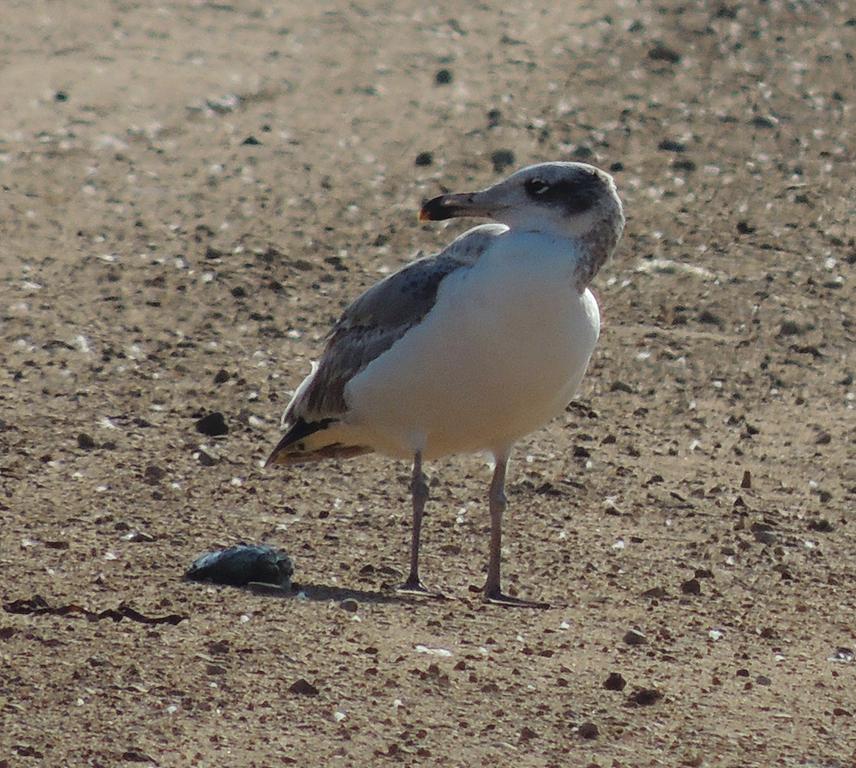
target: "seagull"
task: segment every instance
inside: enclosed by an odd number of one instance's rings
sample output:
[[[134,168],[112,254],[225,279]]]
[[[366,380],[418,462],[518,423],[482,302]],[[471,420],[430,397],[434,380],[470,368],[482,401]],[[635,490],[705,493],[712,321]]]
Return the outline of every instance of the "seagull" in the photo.
[[[420,539],[424,509],[429,495],[422,462],[453,454],[485,452],[493,457],[493,473],[489,488],[490,540],[484,599],[491,603],[521,606],[545,606],[504,594],[501,588],[501,549],[507,467],[514,443],[562,413],[577,391],[599,335],[600,313],[589,284],[617,246],[624,228],[623,210],[612,176],[586,163],[547,162],[526,167],[481,191],[441,195],[422,204],[419,221],[438,221],[461,217],[478,217],[493,220],[464,232],[439,253],[413,261],[366,290],[344,312],[328,334],[322,356],[296,390],[282,417],[283,434],[264,466],[349,458],[372,452],[411,462],[412,526],[409,575],[399,591],[433,596],[419,576]]]

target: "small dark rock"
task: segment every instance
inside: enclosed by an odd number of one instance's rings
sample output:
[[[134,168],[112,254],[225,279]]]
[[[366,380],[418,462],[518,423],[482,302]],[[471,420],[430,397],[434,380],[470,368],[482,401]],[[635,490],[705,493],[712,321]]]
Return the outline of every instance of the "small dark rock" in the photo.
[[[682,593],[690,595],[701,595],[701,586],[699,581],[695,577],[681,583],[681,589]]]
[[[164,476],[166,474],[164,470],[156,465],[148,465],[144,471],[144,481],[151,485],[157,484]]]
[[[589,740],[596,739],[599,734],[599,730],[595,723],[588,721],[586,721],[579,726],[577,733],[580,738]]]
[[[91,450],[95,448],[96,444],[93,438],[89,435],[85,433],[80,433],[77,437],[77,441],[78,447],[84,450]]]
[[[606,690],[621,691],[626,687],[626,681],[620,673],[612,672],[608,676],[606,680],[604,681],[603,686]]]
[[[318,688],[303,678],[299,678],[289,687],[289,691],[296,694],[314,696],[318,694]]]
[[[770,686],[772,682],[768,676],[763,675],[759,675],[756,677],[755,684],[763,686]]]
[[[740,220],[736,225],[736,229],[739,234],[751,234],[756,231],[756,227],[752,225],[748,222],[744,220]]]
[[[627,645],[636,646],[647,644],[647,639],[644,633],[637,629],[634,628],[627,631],[622,639]]]
[[[223,414],[219,412],[213,412],[198,420],[195,425],[196,431],[207,436],[218,436],[228,434],[228,427],[225,421]]]
[[[682,153],[686,151],[686,145],[675,140],[669,139],[664,139],[659,142],[658,147],[659,150],[677,153]]]
[[[718,9],[715,15],[716,18],[724,18],[733,19],[737,18],[737,7],[730,7],[723,4]]]
[[[778,121],[771,117],[767,116],[756,115],[750,122],[751,125],[758,128],[770,129],[775,127]]]
[[[142,531],[135,530],[131,532],[123,537],[127,541],[135,543],[149,543],[155,541],[155,537]]]
[[[676,170],[691,172],[696,170],[696,164],[693,160],[686,158],[676,158],[672,163],[672,168]]]
[[[791,320],[787,320],[781,323],[778,333],[779,336],[789,336],[802,334],[804,329],[796,322]]]
[[[659,586],[648,589],[641,593],[641,596],[645,598],[654,600],[663,599],[668,597],[668,593],[666,589],[660,586]]]
[[[709,310],[706,309],[701,311],[697,317],[699,323],[721,326],[722,322],[721,318]]]
[[[834,653],[829,659],[831,661],[841,663],[849,663],[853,662],[856,655],[852,649],[847,647],[838,647]]]
[[[587,146],[583,145],[578,145],[572,152],[573,157],[578,160],[586,160],[592,157],[594,153],[592,149]]]
[[[824,518],[816,520],[811,520],[808,524],[808,528],[813,531],[827,533],[831,532],[835,529],[830,521]]]
[[[215,375],[213,382],[218,385],[224,383],[229,380],[230,376],[226,370],[221,368]]]
[[[631,386],[622,381],[618,380],[612,383],[610,387],[610,392],[616,392],[633,393],[633,390]]]
[[[425,151],[418,153],[414,161],[416,166],[429,166],[433,164],[433,153],[429,151]]]
[[[238,298],[246,298],[246,290],[241,286],[236,286],[231,289],[231,293],[233,297]]]
[[[510,150],[503,149],[494,151],[491,155],[491,161],[495,172],[500,173],[515,163],[515,154]]]
[[[740,487],[743,489],[751,489],[752,485],[751,476],[751,472],[748,470],[744,470],[742,478]]]
[[[346,598],[340,602],[339,607],[344,610],[348,612],[355,613],[358,611],[359,605],[358,601],[352,598]]]
[[[241,142],[242,145],[247,146],[255,146],[260,145],[263,143],[254,136],[250,135]]]
[[[753,533],[755,540],[764,544],[771,544],[776,543],[777,538],[774,532],[774,526],[766,522],[755,521],[750,526],[750,531]]]
[[[633,706],[649,706],[654,704],[662,698],[663,694],[658,690],[651,688],[642,688],[632,692],[628,698],[628,705]]]
[[[498,109],[490,109],[487,114],[488,123],[488,127],[491,128],[497,127],[500,123],[502,115],[501,111]]]
[[[671,48],[663,44],[657,44],[648,51],[648,58],[654,61],[662,61],[673,64],[680,62],[681,58],[680,54]]]
[[[219,461],[218,457],[204,448],[199,447],[197,451],[197,459],[202,466],[215,466]]]
[[[440,85],[446,85],[452,83],[453,79],[453,73],[448,69],[439,69],[435,74],[435,84]]]
[[[818,434],[814,444],[821,445],[827,445],[831,443],[831,436],[829,432],[823,431]]]
[[[610,172],[614,173],[623,171],[624,167],[623,163],[619,162],[613,162],[609,168]]]
[[[57,102],[65,102],[69,99],[68,93],[62,90],[57,90],[54,95],[54,100]]]

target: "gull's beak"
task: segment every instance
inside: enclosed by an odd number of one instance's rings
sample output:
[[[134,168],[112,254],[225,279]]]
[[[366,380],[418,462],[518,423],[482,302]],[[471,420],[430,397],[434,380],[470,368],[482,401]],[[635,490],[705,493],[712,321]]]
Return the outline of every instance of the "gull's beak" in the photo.
[[[422,206],[419,213],[419,220],[423,222],[428,221],[438,221],[458,217],[492,217],[496,211],[496,207],[489,204],[486,194],[489,190],[485,190],[481,192],[467,193],[444,194],[427,201]]]

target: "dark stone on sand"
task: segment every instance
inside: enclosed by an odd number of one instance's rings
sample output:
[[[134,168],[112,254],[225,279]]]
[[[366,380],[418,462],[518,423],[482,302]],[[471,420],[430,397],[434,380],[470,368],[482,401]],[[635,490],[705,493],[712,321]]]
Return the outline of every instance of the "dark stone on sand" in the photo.
[[[620,673],[613,672],[608,675],[602,686],[607,690],[620,691],[624,689],[626,685],[626,681]]]
[[[698,314],[697,319],[700,323],[720,326],[722,325],[722,321],[720,317],[709,310],[705,309]]]
[[[610,387],[610,392],[616,392],[633,393],[632,387],[624,382],[620,381],[614,381]]]
[[[314,696],[318,694],[318,688],[303,678],[300,678],[293,683],[289,688],[289,692],[301,695],[307,695]]]
[[[213,412],[199,419],[195,425],[196,431],[207,436],[218,436],[227,434],[229,430],[222,413],[218,412]]]
[[[662,698],[663,694],[658,690],[651,688],[642,688],[632,692],[628,698],[627,704],[630,706],[649,706],[654,704]]]
[[[756,115],[751,119],[750,123],[753,127],[770,129],[775,127],[777,123],[776,119],[766,116]]]
[[[156,484],[166,475],[165,470],[156,465],[149,465],[145,468],[144,475],[144,481],[152,486]]]
[[[636,646],[647,644],[647,639],[644,633],[637,629],[633,628],[625,633],[623,640],[627,645]]]
[[[418,153],[414,161],[416,166],[429,166],[433,164],[433,153],[429,151],[425,151]]]
[[[802,334],[804,330],[802,326],[796,322],[791,320],[787,320],[781,323],[778,333],[779,336],[789,336]]]
[[[453,74],[450,70],[445,68],[437,71],[435,75],[435,84],[440,85],[444,85],[449,84],[454,80]]]
[[[658,43],[648,51],[648,58],[654,61],[663,61],[669,63],[678,63],[681,59],[681,55],[673,49],[661,43]]]
[[[811,520],[808,524],[808,529],[817,532],[829,533],[833,531],[834,527],[830,521],[824,518],[816,520]]]
[[[91,450],[95,448],[96,444],[93,438],[89,435],[85,433],[80,433],[77,437],[77,441],[78,447],[84,450]]]
[[[500,173],[515,163],[515,154],[510,150],[504,149],[494,151],[491,155],[491,161],[495,172]]]
[[[234,586],[245,586],[253,582],[274,585],[284,590],[291,590],[291,577],[294,571],[292,560],[285,552],[269,546],[240,544],[227,548],[206,553],[195,560],[185,574],[187,579],[195,581],[205,581]]]
[[[203,466],[214,466],[219,463],[219,459],[213,454],[201,447],[197,451],[197,456],[199,463]]]
[[[691,172],[696,170],[696,164],[694,161],[687,158],[676,158],[672,163],[672,168],[676,170]]]

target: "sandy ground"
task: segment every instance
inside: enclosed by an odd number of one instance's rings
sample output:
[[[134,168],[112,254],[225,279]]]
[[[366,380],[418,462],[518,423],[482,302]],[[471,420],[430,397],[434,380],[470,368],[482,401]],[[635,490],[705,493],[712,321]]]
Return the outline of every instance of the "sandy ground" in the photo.
[[[846,1],[512,3],[336,2],[6,2],[0,11],[0,573],[0,766],[330,766],[802,766],[838,768],[856,765],[856,489],[854,395],[854,11]],[[530,161],[575,158],[613,169],[629,217],[619,254],[596,279],[604,330],[582,390],[565,415],[517,446],[503,562],[510,590],[553,604],[544,612],[485,607],[478,598],[487,556],[486,465],[482,457],[457,457],[431,465],[432,494],[423,547],[424,577],[450,599],[424,602],[395,595],[409,543],[408,467],[377,457],[278,472],[258,467],[277,438],[279,414],[342,306],[386,272],[449,241],[465,224],[420,226],[414,217],[422,198],[485,184]],[[200,552],[241,541],[270,543],[291,552],[308,600],[183,582],[181,573]],[[193,428],[200,415],[222,412],[229,434],[209,439]]]

